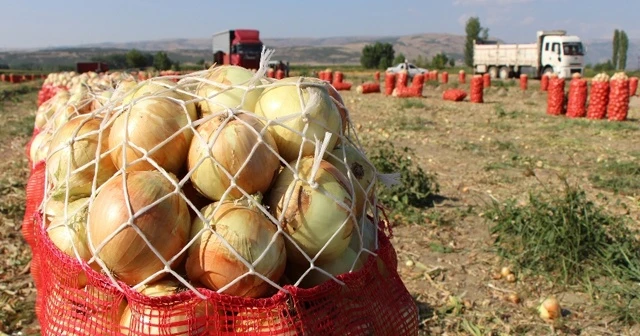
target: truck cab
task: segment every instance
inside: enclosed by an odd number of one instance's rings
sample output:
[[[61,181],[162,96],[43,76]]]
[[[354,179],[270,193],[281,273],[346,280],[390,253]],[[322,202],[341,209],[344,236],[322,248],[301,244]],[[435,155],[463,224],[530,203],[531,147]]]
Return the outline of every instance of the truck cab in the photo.
[[[244,67],[250,69],[259,69],[260,60],[263,44],[260,39],[258,30],[244,29],[237,29],[219,32],[213,35],[212,43],[213,51],[213,62],[219,65],[235,65]]]
[[[562,34],[544,34],[544,32],[539,32],[541,72],[545,74],[555,73],[562,78],[570,78],[574,73],[578,73],[582,74],[584,70],[584,47],[579,37],[575,36],[569,36]]]

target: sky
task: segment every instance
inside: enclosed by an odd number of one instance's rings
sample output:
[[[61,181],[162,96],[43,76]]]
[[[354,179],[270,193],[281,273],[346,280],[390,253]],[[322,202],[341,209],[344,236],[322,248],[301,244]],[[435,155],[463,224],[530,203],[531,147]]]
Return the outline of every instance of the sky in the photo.
[[[177,38],[209,38],[213,33],[229,29],[252,28],[260,30],[262,38],[359,36],[393,36],[426,33],[448,33],[464,35],[464,22],[471,16],[479,16],[482,26],[489,28],[490,35],[511,43],[529,43],[534,41],[536,31],[542,29],[563,29],[586,40],[611,38],[614,29],[624,29],[631,40],[640,37],[640,26],[637,22],[640,11],[640,1],[636,0],[325,0],[319,2],[304,0],[257,1],[253,0],[211,1],[121,0],[95,1],[63,0],[0,0],[0,49],[57,47],[106,42],[125,42]]]

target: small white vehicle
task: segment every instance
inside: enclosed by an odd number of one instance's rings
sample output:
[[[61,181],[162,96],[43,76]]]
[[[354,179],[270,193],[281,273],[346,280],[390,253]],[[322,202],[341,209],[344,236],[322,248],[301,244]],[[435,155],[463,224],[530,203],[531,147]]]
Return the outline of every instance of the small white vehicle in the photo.
[[[400,63],[395,66],[387,68],[386,72],[394,73],[398,73],[406,69],[408,71],[408,75],[412,77],[415,75],[419,74],[423,74],[427,72],[428,72],[428,70],[423,68],[420,68],[411,63],[407,63],[408,65],[408,69],[407,68],[405,64],[406,63]]]
[[[583,74],[584,68],[584,58],[585,50],[579,37],[566,35],[566,31],[560,30],[556,31],[538,31],[536,43],[528,44],[478,44],[474,42],[474,69],[477,74],[489,73],[492,78],[506,79],[526,74],[532,78],[539,78],[544,74],[556,73],[560,78],[569,78],[575,73]]]

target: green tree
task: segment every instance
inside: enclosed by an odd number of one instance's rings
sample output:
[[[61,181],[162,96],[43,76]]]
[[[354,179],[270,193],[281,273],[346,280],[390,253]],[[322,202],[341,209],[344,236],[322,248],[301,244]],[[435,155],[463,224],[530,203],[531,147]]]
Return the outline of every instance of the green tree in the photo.
[[[624,70],[626,69],[627,61],[627,56],[629,44],[628,36],[624,30],[621,30],[619,35],[618,68],[620,70]]]
[[[360,60],[363,67],[369,69],[376,68],[383,69],[392,65],[393,63],[395,52],[392,45],[390,43],[386,43],[376,42],[375,44],[371,44],[367,45],[363,48],[362,53]]]
[[[449,61],[449,65],[450,67],[454,67],[455,65],[455,60],[452,58],[450,58]]]
[[[472,17],[467,20],[465,29],[466,35],[465,48],[464,52],[465,64],[471,67],[473,66],[473,40],[480,41],[488,39],[488,28],[483,28],[478,17]]]
[[[421,55],[420,55],[412,62],[418,67],[424,68],[428,68],[430,67],[430,63],[429,62],[426,58]]]
[[[620,45],[620,33],[618,29],[614,29],[613,44],[613,50],[612,59],[611,61],[614,66],[616,70],[618,66],[619,55]]]
[[[149,65],[148,61],[147,56],[136,49],[133,49],[126,53],[126,60],[128,67],[135,68],[143,68]]]
[[[154,58],[153,65],[157,70],[168,70],[170,69],[172,65],[172,61],[171,60],[168,56],[166,52],[160,51],[155,54]]]
[[[394,58],[393,63],[394,64],[402,63],[404,62],[406,58],[404,54],[400,53]]]
[[[447,55],[442,52],[434,56],[431,62],[431,67],[438,69],[444,69],[447,65],[449,63],[449,59]]]
[[[171,67],[171,69],[175,71],[179,71],[181,70],[181,66],[179,61],[175,61],[175,63],[174,61]]]

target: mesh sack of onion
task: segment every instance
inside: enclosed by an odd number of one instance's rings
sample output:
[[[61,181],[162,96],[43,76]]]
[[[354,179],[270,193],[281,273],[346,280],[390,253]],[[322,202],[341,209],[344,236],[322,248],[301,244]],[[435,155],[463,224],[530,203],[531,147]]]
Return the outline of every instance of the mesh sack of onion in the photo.
[[[415,335],[418,327],[417,309],[397,272],[397,258],[374,191],[382,184],[394,183],[394,176],[379,175],[364,153],[339,93],[323,80],[303,77],[272,79],[265,75],[271,51],[264,51],[261,68],[255,72],[235,66],[219,66],[183,76],[170,76],[139,81],[128,76],[115,81],[78,81],[63,97],[51,98],[37,114],[43,114],[28,148],[32,169],[27,185],[27,206],[22,231],[33,252],[32,275],[38,291],[36,312],[44,335]]]

